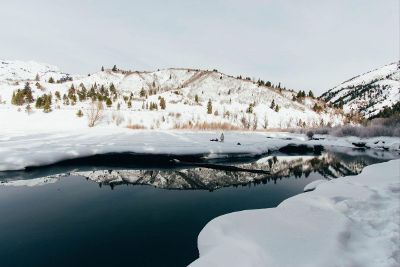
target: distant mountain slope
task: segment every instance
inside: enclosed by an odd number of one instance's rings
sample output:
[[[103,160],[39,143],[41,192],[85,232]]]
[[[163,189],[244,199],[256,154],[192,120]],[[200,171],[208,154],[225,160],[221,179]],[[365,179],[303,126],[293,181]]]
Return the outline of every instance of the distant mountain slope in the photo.
[[[296,92],[239,77],[233,77],[216,71],[176,68],[164,69],[150,72],[146,71],[130,71],[106,69],[89,75],[69,75],[50,65],[32,62],[12,61],[0,61],[0,103],[5,101],[4,108],[17,110],[18,106],[9,104],[19,88],[22,92],[27,82],[32,90],[32,112],[27,112],[34,117],[39,115],[45,119],[49,117],[41,111],[41,107],[35,108],[35,102],[41,95],[51,95],[51,113],[70,113],[73,109],[72,117],[79,110],[86,111],[93,99],[105,102],[105,118],[103,123],[115,123],[121,126],[130,126],[158,129],[223,127],[233,129],[257,129],[303,127],[344,124],[344,116],[337,110],[327,107],[324,102],[316,98],[303,95],[299,97]],[[28,103],[23,101],[19,105],[25,108]],[[165,102],[165,108],[160,107],[161,101]],[[80,121],[84,118],[73,118]],[[50,82],[50,76],[54,81]]]
[[[37,74],[41,79],[47,79],[52,76],[54,79],[58,79],[69,76],[68,74],[60,72],[58,67],[43,63],[39,63],[34,61],[0,60],[0,80],[20,81],[27,80],[34,80]]]
[[[386,106],[388,109],[400,101],[400,74],[399,63],[396,62],[352,78],[333,88],[324,93],[321,97],[323,100],[334,105],[343,107],[344,113],[358,112],[362,114],[366,119],[374,116],[381,112]]]

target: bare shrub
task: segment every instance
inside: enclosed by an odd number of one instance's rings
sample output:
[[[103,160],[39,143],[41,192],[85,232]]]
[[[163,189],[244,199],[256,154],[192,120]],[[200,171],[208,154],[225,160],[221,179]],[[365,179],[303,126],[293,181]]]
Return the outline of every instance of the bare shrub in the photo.
[[[241,119],[241,122],[243,126],[243,128],[248,129],[250,128],[251,124],[250,120],[245,117],[245,115],[243,115]]]
[[[175,124],[174,128],[177,129],[187,129],[206,130],[240,130],[241,128],[226,122],[209,122],[193,123],[190,121],[186,123],[176,124]]]
[[[87,111],[88,125],[89,127],[93,127],[97,124],[102,120],[103,116],[104,107],[102,102],[100,101],[95,101],[93,102],[92,102],[88,110]]]
[[[338,137],[353,136],[364,138],[374,137],[381,136],[385,136],[400,137],[400,117],[393,117],[391,118],[384,118],[374,119],[370,121],[364,122],[364,125],[347,125],[332,127],[316,127],[308,130],[306,129],[292,129],[289,131],[306,134],[309,130],[316,134],[327,134]]]
[[[253,119],[253,124],[252,129],[255,130],[257,129],[258,125],[258,119],[255,113]]]

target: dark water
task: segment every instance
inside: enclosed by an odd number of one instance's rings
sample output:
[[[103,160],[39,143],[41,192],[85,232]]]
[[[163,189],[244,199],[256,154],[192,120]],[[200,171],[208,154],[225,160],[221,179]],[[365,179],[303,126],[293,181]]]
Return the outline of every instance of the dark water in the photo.
[[[305,185],[317,179],[322,179],[326,175],[326,171],[315,170],[309,174],[302,173],[294,175],[289,172],[289,176],[278,177],[264,184],[225,187],[211,192],[207,190],[165,190],[146,185],[120,184],[112,187],[105,185],[100,187],[98,183],[76,176],[65,176],[57,182],[40,186],[26,187],[0,186],[0,267],[11,266],[186,266],[198,257],[197,244],[197,237],[202,228],[211,220],[220,215],[239,210],[275,207],[284,200],[303,191]],[[366,156],[345,156],[337,154],[333,168],[342,169],[344,165],[357,172],[363,166],[385,160]],[[3,173],[3,182],[12,174]],[[31,178],[31,174],[27,172],[26,177]],[[18,173],[19,178],[25,175]]]

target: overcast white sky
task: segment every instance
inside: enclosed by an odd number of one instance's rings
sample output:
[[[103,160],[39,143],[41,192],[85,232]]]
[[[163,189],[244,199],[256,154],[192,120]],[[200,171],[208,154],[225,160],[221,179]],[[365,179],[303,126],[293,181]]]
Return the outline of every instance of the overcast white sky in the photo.
[[[355,75],[395,61],[399,59],[399,0],[337,0],[333,1],[309,0],[285,0],[281,1],[263,0],[205,0],[193,1],[161,0],[157,1],[99,0],[71,0],[67,1],[47,0],[29,1],[16,0],[10,1],[0,0],[0,59],[34,60],[59,66],[64,71],[72,73],[87,73],[97,71],[103,65],[110,68],[114,63],[121,68],[140,70],[150,70],[169,67],[190,67],[208,69],[216,68],[224,73],[236,75],[240,74],[272,81],[296,89],[313,89],[318,94]]]

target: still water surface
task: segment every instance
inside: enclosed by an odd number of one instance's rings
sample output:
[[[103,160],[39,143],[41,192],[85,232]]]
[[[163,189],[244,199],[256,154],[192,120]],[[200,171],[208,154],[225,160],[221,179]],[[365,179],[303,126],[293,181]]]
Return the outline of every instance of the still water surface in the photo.
[[[284,200],[303,191],[305,185],[317,179],[324,179],[326,172],[314,171],[310,173],[289,173],[287,177],[275,179],[265,183],[223,187],[212,191],[206,190],[172,190],[162,189],[147,185],[135,185],[124,183],[111,187],[105,183],[101,186],[94,181],[78,176],[67,176],[54,183],[31,187],[21,186],[0,186],[0,267],[15,266],[186,266],[198,257],[197,244],[197,237],[202,228],[213,218],[231,212],[243,210],[274,207]],[[360,167],[384,160],[367,157],[343,157],[343,155],[333,155],[338,159],[333,169],[343,169],[337,166],[338,162],[345,166],[353,166],[354,171],[358,171]],[[5,184],[9,175],[3,172],[1,180]],[[19,178],[25,175],[18,173]],[[279,155],[275,160],[280,161]],[[31,178],[27,172],[26,177]]]

